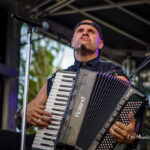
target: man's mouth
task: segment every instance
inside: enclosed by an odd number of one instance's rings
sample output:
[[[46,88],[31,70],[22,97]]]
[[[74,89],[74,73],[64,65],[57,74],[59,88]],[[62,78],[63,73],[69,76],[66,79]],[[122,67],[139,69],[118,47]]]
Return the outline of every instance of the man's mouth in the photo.
[[[81,37],[80,39],[82,40],[89,41],[89,38],[85,37]]]

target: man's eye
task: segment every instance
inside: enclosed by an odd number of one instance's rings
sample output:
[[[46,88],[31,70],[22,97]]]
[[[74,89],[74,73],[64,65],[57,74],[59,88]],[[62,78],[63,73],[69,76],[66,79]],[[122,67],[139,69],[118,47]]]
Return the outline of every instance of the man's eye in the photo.
[[[84,30],[80,29],[76,32],[82,32]]]
[[[92,30],[88,30],[90,31],[88,32],[93,34],[95,32]]]

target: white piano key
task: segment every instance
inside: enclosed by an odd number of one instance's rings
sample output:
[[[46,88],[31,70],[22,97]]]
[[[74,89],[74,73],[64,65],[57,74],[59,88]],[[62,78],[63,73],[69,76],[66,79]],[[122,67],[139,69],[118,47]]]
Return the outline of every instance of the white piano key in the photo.
[[[71,88],[74,84],[74,82],[56,82],[58,81],[54,82],[53,83],[52,87],[58,85],[61,87],[61,85],[64,86],[62,85],[71,86]]]
[[[51,100],[47,102],[48,106],[49,104],[53,104],[54,106],[54,103],[67,104],[67,101],[61,101],[53,99],[49,99]],[[63,105],[62,107],[64,107]],[[56,105],[56,107],[57,107],[57,106]]]
[[[73,80],[71,81],[75,80],[75,77],[71,76],[70,77],[66,76],[63,76],[57,75],[56,74],[55,79],[68,80]]]
[[[58,109],[64,111],[66,107],[67,106],[60,106],[59,108],[56,106],[54,106],[52,107],[51,104],[48,108],[48,105],[45,110],[48,110],[50,108],[51,110],[51,106],[52,108],[53,110],[57,110]]]
[[[60,87],[59,85],[55,85],[51,88],[53,89],[57,89],[58,91],[61,90],[66,90],[71,91],[73,89],[70,87]]]
[[[59,97],[55,98],[52,96],[49,97],[47,102],[52,102],[50,101],[59,102],[67,102],[68,101],[68,97]]]
[[[65,107],[60,106],[62,107],[58,107],[54,108],[56,107],[51,105],[46,105],[46,107],[45,111],[46,111],[50,113],[51,113],[52,109],[53,110],[61,112],[64,112],[65,111]]]
[[[49,125],[45,128],[47,129],[47,127],[50,128],[55,129],[59,129],[60,127],[61,126],[56,126],[49,124],[51,125]]]
[[[70,92],[59,91],[56,89],[51,89],[51,95],[59,95],[57,94],[62,95],[64,95],[69,96],[70,94]]]
[[[55,145],[54,141],[46,140],[42,139],[42,137],[35,137],[35,139],[33,143],[34,144],[41,145],[41,143],[46,144],[48,144],[50,146],[54,146]]]
[[[61,125],[60,124],[60,122],[55,121],[51,121],[50,125],[51,124]]]
[[[61,120],[62,118],[63,117],[53,115],[51,118],[52,119],[56,119]]]
[[[57,131],[52,130],[48,130],[45,128],[43,129],[39,129],[37,132],[37,133],[42,134],[46,133],[53,134],[57,134],[59,132]]]
[[[48,103],[47,101],[46,107],[52,110],[53,105],[55,107],[59,107],[57,108],[61,107],[59,108],[66,107],[67,102],[61,102],[53,101],[49,101]],[[49,110],[48,109],[48,111],[49,111]]]
[[[41,149],[44,150],[54,150],[54,148],[52,148],[48,147],[35,144],[33,144],[32,147],[35,148]]]
[[[69,87],[68,86],[67,88],[67,84],[65,88],[65,84],[59,84],[61,83],[57,84],[59,83],[54,83],[52,87],[52,89],[62,89],[60,88],[72,89],[73,85],[73,84],[68,85]]]
[[[58,92],[56,93],[54,92],[50,94],[48,98],[48,99],[52,98],[52,100],[55,96],[56,97],[59,99],[67,99],[68,101],[69,96],[68,92],[66,95],[64,92],[64,95],[60,95],[60,91],[58,94]]]
[[[64,112],[66,108],[66,106],[62,106],[58,107],[54,105],[53,106],[51,105],[46,105],[45,111],[50,112],[51,112],[51,110],[59,111]]]
[[[73,77],[69,78],[62,76],[55,76],[55,80],[56,79],[63,81],[63,80],[70,81],[74,81],[74,78]]]
[[[64,105],[68,103],[66,102],[58,101],[52,100],[50,101],[46,104],[47,106],[53,104],[51,105],[63,104],[64,104]]]
[[[61,99],[68,100],[68,98],[66,97],[60,97],[56,95],[58,94],[54,93],[52,94],[50,94],[48,98],[49,101],[50,98],[55,99]]]
[[[75,77],[76,75],[76,73],[67,73],[61,72],[57,72],[56,75],[69,76],[70,76],[73,77],[71,76]]]
[[[48,98],[47,102],[48,100],[48,102],[52,100],[53,99],[56,101],[60,101],[58,100],[63,101],[68,101],[68,98],[66,97],[59,97],[56,95],[50,95]]]
[[[58,114],[59,115],[63,115],[65,113],[63,112],[52,110],[51,113]]]
[[[65,106],[64,108],[62,107],[55,107],[55,106],[51,109],[54,111],[64,112],[65,110]]]
[[[54,82],[58,82],[65,85],[65,84],[70,83],[74,84],[72,83],[74,83],[73,80],[64,80],[66,79],[63,80],[59,78],[59,79],[56,78],[52,81]]]
[[[43,143],[36,144],[38,143],[34,143],[34,145],[38,145],[37,146],[46,148],[47,150],[51,149],[49,150],[54,150],[55,149],[55,145],[50,145],[52,144],[41,142]],[[44,150],[45,150],[45,149],[44,148]]]
[[[54,136],[50,136],[42,134],[37,134],[37,137],[36,135],[35,140],[39,138],[40,139],[43,141],[44,139],[41,138],[47,138],[51,140],[45,140],[47,141],[51,141],[56,140],[56,137]]]

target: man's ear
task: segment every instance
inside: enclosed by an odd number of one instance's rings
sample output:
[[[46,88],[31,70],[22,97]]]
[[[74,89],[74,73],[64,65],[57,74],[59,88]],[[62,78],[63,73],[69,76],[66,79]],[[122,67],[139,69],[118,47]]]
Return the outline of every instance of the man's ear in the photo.
[[[98,48],[101,49],[103,48],[104,44],[103,40],[100,40],[100,42]]]
[[[73,47],[73,39],[72,37],[71,43],[71,47]]]

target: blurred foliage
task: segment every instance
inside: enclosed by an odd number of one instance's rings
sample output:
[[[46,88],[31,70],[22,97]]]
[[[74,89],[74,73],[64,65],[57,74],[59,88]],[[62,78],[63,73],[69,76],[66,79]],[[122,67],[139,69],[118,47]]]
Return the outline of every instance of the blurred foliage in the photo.
[[[150,143],[150,139],[141,139],[140,146],[140,148],[138,149],[143,150],[150,150],[150,145],[149,147]],[[144,136],[148,137],[149,136],[150,138],[150,130],[144,127],[143,126],[142,133],[143,131],[142,135],[144,138]]]
[[[138,73],[138,82],[137,86],[146,94],[149,100],[149,103],[150,101],[149,97],[150,95],[150,70],[148,69],[143,70],[142,72]],[[150,138],[150,102],[149,104],[146,114],[144,121],[142,132],[142,135],[143,137],[148,136]],[[142,139],[140,143],[140,145],[138,150],[150,150],[150,139],[146,139]]]
[[[29,101],[33,99],[37,94],[43,85],[46,81],[48,76],[52,74],[54,72],[55,68],[53,64],[54,59],[54,55],[52,54],[52,50],[54,50],[58,53],[59,51],[60,50],[52,47],[51,48],[51,52],[47,50],[48,43],[52,41],[48,40],[46,42],[46,46],[44,47],[43,47],[39,44],[41,43],[37,41],[33,43],[32,44],[32,57],[30,65],[29,80],[29,86],[28,99]],[[19,88],[20,88],[19,93],[20,97],[19,100],[19,104],[22,105],[23,98],[24,82],[24,76],[22,76],[21,79],[22,81],[20,81]],[[22,59],[20,61],[21,72],[22,70],[21,74],[24,75],[25,73],[25,61],[26,60]]]

